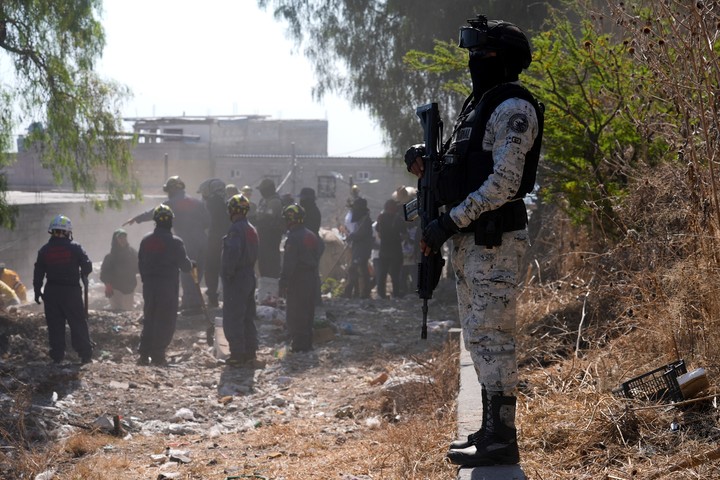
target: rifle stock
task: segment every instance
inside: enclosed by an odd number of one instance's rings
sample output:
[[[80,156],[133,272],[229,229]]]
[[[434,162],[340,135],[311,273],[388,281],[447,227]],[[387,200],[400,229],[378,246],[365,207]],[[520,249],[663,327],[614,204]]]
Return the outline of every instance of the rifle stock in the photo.
[[[423,158],[424,174],[418,181],[417,198],[417,208],[421,223],[420,227],[422,231],[434,220],[439,217],[439,205],[435,195],[437,178],[437,171],[440,161],[440,152],[442,141],[442,125],[437,102],[417,107],[416,113],[420,119],[424,134],[425,152]],[[422,339],[427,339],[427,328],[428,300],[432,298],[432,294],[439,281],[445,262],[440,252],[433,252],[428,255],[422,255],[418,267],[418,295],[423,301],[422,311],[423,315],[421,334]]]

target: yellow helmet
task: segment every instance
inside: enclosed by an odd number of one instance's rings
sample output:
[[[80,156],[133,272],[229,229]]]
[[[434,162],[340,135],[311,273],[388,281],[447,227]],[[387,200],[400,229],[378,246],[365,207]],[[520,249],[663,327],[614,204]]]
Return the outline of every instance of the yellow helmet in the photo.
[[[172,223],[172,219],[174,218],[174,214],[171,208],[165,204],[161,204],[153,210],[153,220],[159,224],[163,224]]]
[[[288,226],[290,226],[303,223],[305,214],[304,208],[299,205],[295,204],[290,204],[283,209],[282,215],[286,222]]]
[[[227,206],[229,215],[241,214],[246,215],[250,208],[250,204],[248,199],[242,194],[236,194],[228,200]]]

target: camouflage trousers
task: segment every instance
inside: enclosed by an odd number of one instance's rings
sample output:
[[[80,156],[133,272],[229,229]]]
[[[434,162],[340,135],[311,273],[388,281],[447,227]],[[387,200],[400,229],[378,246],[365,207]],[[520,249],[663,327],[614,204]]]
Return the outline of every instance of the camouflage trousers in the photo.
[[[465,347],[471,355],[479,382],[489,391],[502,392],[506,395],[514,395],[518,382],[516,350],[516,301],[519,289],[520,262],[528,246],[527,229],[503,233],[502,246],[491,248],[475,245],[473,233],[453,235],[451,262],[456,276],[459,315],[463,333]]]

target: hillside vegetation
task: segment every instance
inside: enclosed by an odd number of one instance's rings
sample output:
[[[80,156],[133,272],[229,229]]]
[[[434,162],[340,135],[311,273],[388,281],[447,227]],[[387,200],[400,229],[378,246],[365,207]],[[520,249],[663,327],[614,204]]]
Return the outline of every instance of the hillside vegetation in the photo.
[[[531,253],[522,301],[520,359],[526,381],[520,396],[525,398],[521,411],[523,466],[530,479],[720,479],[717,381],[720,369],[718,342],[720,297],[717,293],[720,213],[718,197],[718,114],[720,6],[717,2],[610,2],[607,12],[585,15],[586,21],[574,37],[555,31],[546,34],[536,71],[548,74],[535,84],[544,91],[549,116],[555,114],[556,141],[545,177],[547,194],[535,217],[535,244]],[[691,401],[674,406],[656,399],[627,399],[612,392],[625,381],[682,359],[690,370],[703,367],[711,386]],[[562,59],[565,77],[548,75],[558,71]],[[573,124],[581,135],[569,137]],[[570,109],[573,105],[586,105],[586,110]]]

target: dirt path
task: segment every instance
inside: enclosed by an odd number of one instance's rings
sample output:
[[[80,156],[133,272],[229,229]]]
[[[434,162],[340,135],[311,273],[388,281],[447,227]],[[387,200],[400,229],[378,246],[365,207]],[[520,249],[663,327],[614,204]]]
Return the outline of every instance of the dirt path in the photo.
[[[414,296],[398,300],[326,300],[315,319],[321,327],[314,352],[298,354],[286,353],[283,310],[266,307],[259,308],[260,359],[266,364],[263,368],[231,368],[216,360],[205,340],[204,317],[179,317],[177,331],[168,353],[169,367],[144,367],[136,365],[136,349],[141,329],[140,312],[116,313],[100,310],[90,310],[91,335],[97,346],[92,364],[80,366],[69,348],[65,364],[53,365],[48,360],[45,322],[39,306],[28,307],[0,319],[0,371],[3,375],[0,402],[5,445],[10,449],[24,443],[39,447],[72,438],[80,433],[106,434],[119,440],[102,451],[136,455],[146,471],[140,478],[156,478],[170,470],[181,473],[202,466],[226,473],[245,472],[245,467],[198,458],[199,452],[182,449],[174,453],[184,459],[152,458],[169,446],[245,438],[293,425],[333,436],[332,443],[351,432],[376,430],[382,423],[395,424],[410,406],[403,405],[404,391],[410,386],[432,383],[422,359],[442,346],[457,315],[451,306],[432,305],[429,340],[420,340],[420,304]],[[47,465],[38,465],[32,473],[48,470],[72,471],[70,466],[54,465],[50,458]],[[114,431],[113,418],[119,415],[122,432]],[[204,478],[202,473],[182,478]],[[0,467],[13,463],[6,459]],[[103,303],[99,298],[90,304]]]

